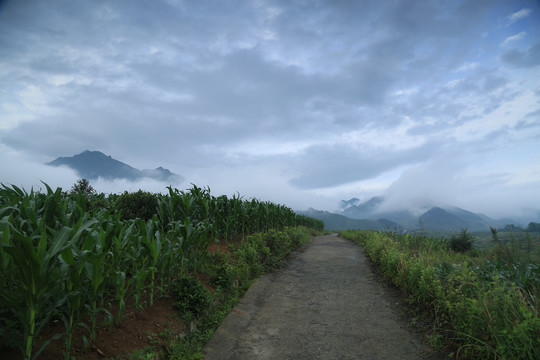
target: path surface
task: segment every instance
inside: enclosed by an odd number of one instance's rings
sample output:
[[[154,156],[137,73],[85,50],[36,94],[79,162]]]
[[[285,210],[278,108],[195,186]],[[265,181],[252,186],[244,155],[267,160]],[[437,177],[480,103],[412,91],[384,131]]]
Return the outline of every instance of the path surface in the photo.
[[[259,359],[397,359],[401,360],[434,359],[441,358],[430,354],[418,335],[408,328],[406,322],[400,312],[400,302],[388,287],[375,280],[375,276],[362,249],[353,243],[335,236],[319,236],[313,242],[291,256],[283,269],[260,277],[252,286],[234,309],[226,318],[202,351],[208,360]]]

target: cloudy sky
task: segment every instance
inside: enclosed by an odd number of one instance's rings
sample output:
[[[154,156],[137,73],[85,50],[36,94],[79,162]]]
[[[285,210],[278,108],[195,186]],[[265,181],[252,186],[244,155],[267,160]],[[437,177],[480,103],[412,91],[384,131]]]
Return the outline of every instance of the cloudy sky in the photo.
[[[297,209],[315,208],[335,210],[340,200],[355,197],[365,200],[372,196],[386,194],[389,206],[405,207],[419,201],[455,205],[496,217],[536,213],[540,208],[540,5],[538,1],[469,0],[465,1],[345,0],[228,1],[182,0],[87,0],[0,0],[0,182],[30,187],[44,180],[52,186],[70,187],[77,178],[72,172],[39,165],[57,157],[77,154],[87,149],[98,150],[140,169],[163,166],[187,179],[176,187],[209,186],[214,194],[240,194],[281,203]],[[165,184],[97,181],[94,187],[104,192],[145,189],[160,192]]]

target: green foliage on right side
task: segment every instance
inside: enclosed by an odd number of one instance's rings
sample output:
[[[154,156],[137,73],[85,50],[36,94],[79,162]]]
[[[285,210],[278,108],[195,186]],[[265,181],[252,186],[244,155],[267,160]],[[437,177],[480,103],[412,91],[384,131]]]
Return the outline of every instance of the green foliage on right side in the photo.
[[[349,230],[339,233],[343,237],[354,241],[363,246],[366,253],[388,279],[406,292],[411,303],[428,312],[432,323],[430,341],[435,348],[453,348],[455,357],[461,359],[540,359],[540,268],[538,260],[532,261],[534,257],[514,249],[505,249],[513,255],[507,258],[498,246],[485,253],[467,253],[461,252],[471,242],[465,231],[456,238],[464,243],[456,245],[454,251],[447,247],[452,244],[440,239],[371,231],[357,231]]]
[[[530,232],[540,232],[540,223],[530,222],[526,230]]]

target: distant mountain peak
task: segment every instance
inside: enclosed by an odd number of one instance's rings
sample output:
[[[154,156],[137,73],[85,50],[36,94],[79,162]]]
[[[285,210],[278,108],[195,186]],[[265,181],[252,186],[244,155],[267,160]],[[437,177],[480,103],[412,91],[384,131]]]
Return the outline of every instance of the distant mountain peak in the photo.
[[[359,205],[361,203],[360,199],[356,198],[352,198],[348,200],[341,200],[339,206],[340,209],[345,210],[350,207],[353,206]]]
[[[403,208],[403,204],[398,207],[393,207],[391,201],[387,201],[383,196],[376,196],[362,203],[356,198],[340,201],[339,214],[352,219],[380,220],[389,220],[402,226],[406,229],[413,229],[421,227],[428,229],[439,229],[456,231],[462,228],[467,228],[472,231],[489,230],[490,226],[501,226],[503,221],[492,219],[484,215],[475,213],[455,206],[435,206],[424,199],[418,199],[414,201],[409,201],[411,208]]]
[[[164,182],[175,183],[181,182],[184,178],[179,175],[172,173],[171,171],[160,166],[153,170],[146,169],[144,170],[139,170],[114,158],[99,151],[95,151],[85,150],[79,154],[69,157],[60,157],[45,164],[51,166],[66,166],[76,171],[79,176],[90,180],[100,178],[111,180],[116,179],[126,179],[132,181],[149,178]]]

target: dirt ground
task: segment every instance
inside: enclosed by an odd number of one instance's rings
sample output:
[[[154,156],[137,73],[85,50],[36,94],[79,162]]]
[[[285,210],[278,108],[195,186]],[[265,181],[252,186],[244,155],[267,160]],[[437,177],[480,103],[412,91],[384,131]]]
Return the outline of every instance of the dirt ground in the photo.
[[[443,359],[443,355],[431,352],[422,340],[422,336],[407,326],[407,320],[403,314],[403,302],[394,290],[379,281],[361,247],[353,243],[332,235],[316,237],[313,242],[291,256],[283,269],[263,276],[253,285],[235,308],[228,316],[202,351],[208,360],[273,359],[401,359]]]

